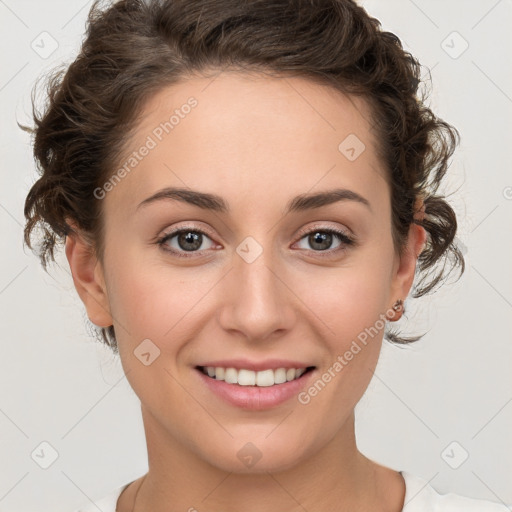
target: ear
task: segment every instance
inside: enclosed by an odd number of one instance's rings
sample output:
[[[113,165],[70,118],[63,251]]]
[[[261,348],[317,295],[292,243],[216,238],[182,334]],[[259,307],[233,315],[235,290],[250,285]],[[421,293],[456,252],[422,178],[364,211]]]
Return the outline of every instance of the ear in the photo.
[[[65,251],[67,259],[69,263],[75,287],[81,299],[85,306],[88,316],[92,323],[99,327],[108,327],[113,324],[104,277],[103,270],[101,263],[95,256],[92,246],[74,226],[69,235],[66,236]]]
[[[396,269],[392,279],[391,296],[392,303],[390,308],[398,298],[404,300],[408,295],[414,280],[417,260],[425,245],[427,234],[424,228],[412,222],[409,229],[407,244],[402,256],[396,265]],[[419,205],[416,209],[415,219],[419,220],[423,220],[425,216],[425,206],[422,200],[418,200],[415,205]]]

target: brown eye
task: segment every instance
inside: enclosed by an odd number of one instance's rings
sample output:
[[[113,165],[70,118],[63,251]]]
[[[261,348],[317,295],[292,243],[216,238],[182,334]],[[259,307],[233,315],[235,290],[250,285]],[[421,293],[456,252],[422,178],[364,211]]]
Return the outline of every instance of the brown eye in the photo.
[[[327,252],[330,254],[345,250],[348,246],[355,245],[354,239],[352,238],[343,231],[332,228],[317,228],[308,232],[304,233],[300,241],[305,240],[305,244],[310,247],[301,247],[301,248],[315,252]],[[333,243],[337,240],[337,244],[333,249]]]
[[[317,231],[308,235],[308,242],[313,249],[322,250],[326,250],[330,249],[333,243],[335,237],[332,233]]]
[[[212,247],[205,247],[205,240],[209,240],[213,243],[207,234],[201,230],[194,228],[180,228],[165,235],[156,242],[162,247],[162,249],[182,257],[190,257],[185,253],[194,253],[202,251]]]

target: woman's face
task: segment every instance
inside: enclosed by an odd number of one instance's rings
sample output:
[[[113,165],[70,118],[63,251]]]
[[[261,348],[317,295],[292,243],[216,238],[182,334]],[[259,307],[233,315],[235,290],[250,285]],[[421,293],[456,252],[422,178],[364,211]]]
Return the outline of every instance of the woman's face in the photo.
[[[98,286],[84,297],[90,319],[98,325],[114,324],[123,370],[142,404],[148,434],[184,447],[201,459],[228,472],[283,470],[322,450],[333,438],[350,432],[353,410],[370,382],[381,347],[385,314],[398,298],[405,298],[413,280],[415,256],[398,259],[392,246],[390,192],[378,157],[367,104],[301,78],[280,79],[225,72],[214,79],[194,78],[161,91],[149,101],[119,168],[127,166],[100,191],[105,221],[105,251],[103,265],[97,264],[94,276]],[[226,371],[224,378],[263,384],[247,386],[211,378],[199,369],[208,366],[246,371]],[[421,236],[411,229],[410,246],[415,253]],[[293,381],[293,368],[312,368]],[[307,198],[326,193],[315,201]]]

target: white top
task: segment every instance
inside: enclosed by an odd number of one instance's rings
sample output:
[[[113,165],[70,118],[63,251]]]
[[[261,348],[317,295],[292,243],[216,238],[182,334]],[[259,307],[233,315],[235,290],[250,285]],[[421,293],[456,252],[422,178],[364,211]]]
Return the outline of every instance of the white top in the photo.
[[[404,479],[406,488],[405,494],[404,505],[402,512],[510,512],[511,509],[506,505],[485,500],[465,497],[454,493],[440,494],[424,479],[404,471],[400,471]],[[127,484],[118,488],[107,496],[93,503],[90,503],[75,512],[98,512],[99,509],[103,512],[116,512],[117,501],[121,493],[129,484]]]

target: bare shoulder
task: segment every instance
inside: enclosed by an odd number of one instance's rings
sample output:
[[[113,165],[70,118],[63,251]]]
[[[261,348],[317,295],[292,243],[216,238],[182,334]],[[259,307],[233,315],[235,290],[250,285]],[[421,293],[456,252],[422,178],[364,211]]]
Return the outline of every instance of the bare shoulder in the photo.
[[[406,490],[406,483],[401,473],[390,468],[376,464],[377,488],[378,492],[381,497],[381,502],[383,506],[382,510],[389,512],[402,512],[404,503]]]
[[[133,505],[136,493],[144,477],[144,475],[130,483],[121,493],[117,501],[115,512],[129,512],[133,509]]]

